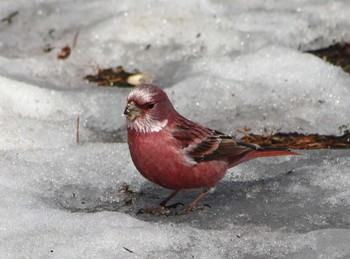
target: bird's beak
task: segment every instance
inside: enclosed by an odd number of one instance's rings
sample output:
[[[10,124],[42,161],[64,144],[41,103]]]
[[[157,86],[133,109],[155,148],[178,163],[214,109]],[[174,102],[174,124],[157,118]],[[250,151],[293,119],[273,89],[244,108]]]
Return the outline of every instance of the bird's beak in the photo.
[[[134,120],[138,117],[142,115],[142,110],[134,103],[136,102],[130,101],[132,102],[128,102],[124,111],[124,115],[126,115],[129,120]]]

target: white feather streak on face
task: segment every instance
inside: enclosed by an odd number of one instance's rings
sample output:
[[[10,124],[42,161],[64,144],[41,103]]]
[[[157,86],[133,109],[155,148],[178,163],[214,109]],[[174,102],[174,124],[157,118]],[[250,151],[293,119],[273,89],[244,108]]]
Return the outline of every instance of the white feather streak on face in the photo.
[[[144,89],[141,89],[137,87],[129,94],[128,99],[131,100],[129,99],[133,98],[137,99],[142,100],[146,103],[146,102],[150,102],[153,99],[154,93],[153,93],[149,91],[145,91]]]
[[[159,121],[152,118],[148,115],[144,115],[146,116],[139,117],[132,121],[130,120],[128,120],[128,128],[134,129],[135,131],[139,133],[158,132],[164,128],[167,125],[168,121],[168,120]]]

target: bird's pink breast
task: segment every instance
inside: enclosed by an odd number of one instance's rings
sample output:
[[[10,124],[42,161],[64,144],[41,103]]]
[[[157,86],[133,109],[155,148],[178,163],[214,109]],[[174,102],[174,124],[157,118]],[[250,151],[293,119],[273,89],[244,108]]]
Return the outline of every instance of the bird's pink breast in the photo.
[[[204,161],[197,163],[191,163],[186,157],[182,149],[168,130],[164,129],[159,132],[143,133],[137,133],[133,130],[128,129],[128,139],[129,147],[132,159],[136,167],[144,177],[156,184],[169,189],[176,190],[197,188],[212,187],[223,178],[228,167],[228,162],[221,160]]]

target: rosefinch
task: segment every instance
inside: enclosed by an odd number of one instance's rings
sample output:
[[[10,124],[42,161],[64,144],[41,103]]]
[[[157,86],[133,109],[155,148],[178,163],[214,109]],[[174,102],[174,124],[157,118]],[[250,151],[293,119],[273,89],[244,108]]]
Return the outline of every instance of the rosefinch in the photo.
[[[182,214],[193,210],[198,202],[223,178],[227,169],[245,161],[258,157],[289,155],[297,154],[286,149],[268,148],[263,148],[259,146],[245,143],[236,140],[232,137],[211,129],[206,128],[181,116],[174,108],[165,92],[157,86],[146,84],[140,84],[129,95],[124,113],[127,118],[128,144],[132,160],[140,173],[150,181],[163,187],[175,191],[156,207],[144,210],[144,212],[155,213],[166,211],[166,203],[181,190],[203,188],[203,192],[191,203],[182,210]]]

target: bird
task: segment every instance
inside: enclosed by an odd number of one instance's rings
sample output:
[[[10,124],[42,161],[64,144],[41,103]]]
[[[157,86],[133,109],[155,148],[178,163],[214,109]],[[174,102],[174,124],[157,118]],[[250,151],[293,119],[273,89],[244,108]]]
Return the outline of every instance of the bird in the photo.
[[[263,147],[256,144],[247,143],[237,140],[233,137],[205,127],[186,118],[177,112],[165,92],[157,85],[142,83],[137,86],[129,93],[124,113],[126,117],[127,131],[127,140],[132,161],[139,172],[147,179],[157,185],[172,190],[172,193],[156,206],[140,210],[141,213],[160,214],[166,214],[173,205],[167,207],[167,203],[179,192],[187,190],[202,189],[201,193],[197,198],[182,209],[178,214],[184,214],[204,206],[197,206],[198,202],[214,188],[219,181],[224,177],[227,170],[243,162],[259,157],[265,157],[287,155],[295,155],[298,154],[286,148],[275,148]]]

